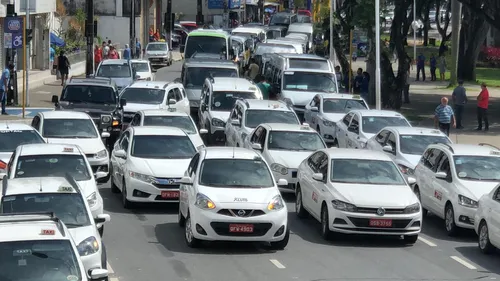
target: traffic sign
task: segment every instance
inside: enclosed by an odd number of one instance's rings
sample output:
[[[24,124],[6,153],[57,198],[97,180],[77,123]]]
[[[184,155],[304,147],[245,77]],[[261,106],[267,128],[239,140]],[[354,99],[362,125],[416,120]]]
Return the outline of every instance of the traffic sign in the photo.
[[[23,47],[23,17],[6,17],[4,20],[4,42],[5,48],[10,48],[19,49]]]

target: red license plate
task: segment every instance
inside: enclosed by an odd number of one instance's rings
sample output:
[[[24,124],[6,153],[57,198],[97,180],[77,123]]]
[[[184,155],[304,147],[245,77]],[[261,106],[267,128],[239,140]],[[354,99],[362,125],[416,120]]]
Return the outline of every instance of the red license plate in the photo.
[[[229,227],[229,232],[234,233],[253,233],[254,229],[254,226],[251,224],[230,224]]]
[[[162,191],[161,193],[161,197],[164,198],[170,199],[175,198],[179,198],[179,191]]]
[[[384,219],[370,219],[369,224],[370,227],[392,227],[392,220]]]

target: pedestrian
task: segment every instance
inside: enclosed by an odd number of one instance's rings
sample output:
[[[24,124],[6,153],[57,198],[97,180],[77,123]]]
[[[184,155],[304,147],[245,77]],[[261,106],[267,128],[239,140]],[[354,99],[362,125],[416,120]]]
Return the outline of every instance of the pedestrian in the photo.
[[[51,44],[49,51],[49,67],[51,70],[52,71],[56,71],[56,69],[54,69],[55,50]],[[53,73],[52,75],[54,75]]]
[[[154,34],[154,41],[158,42],[161,38],[160,31],[159,29],[156,29],[156,32]]]
[[[249,63],[248,69],[245,76],[253,81],[254,81],[259,73],[259,67],[256,62],[254,57],[250,59],[250,65]]]
[[[425,63],[426,59],[424,55],[421,52],[417,58],[417,70],[416,81],[419,81],[420,75],[421,72],[422,74],[422,81],[425,81],[426,78],[425,73]]]
[[[339,88],[341,88],[340,84],[344,81],[343,80],[341,69],[339,65],[336,65],[334,69],[335,69],[335,73],[337,82]]]
[[[154,40],[154,31],[153,27],[150,27],[149,32],[149,42],[153,42]]]
[[[355,63],[357,60],[357,50],[354,50],[352,54],[352,59]]]
[[[123,59],[128,60],[132,59],[131,58],[131,50],[129,46],[129,44],[125,44],[125,49],[123,51]]]
[[[437,60],[434,55],[435,54],[431,54],[430,63],[431,81],[436,81],[436,72]]]
[[[94,54],[94,70],[96,71],[98,66],[102,60],[103,58],[102,50],[99,46],[98,44],[95,45]]]
[[[444,54],[441,54],[439,57],[439,65],[440,77],[441,81],[443,81],[445,80],[446,66],[446,62]]]
[[[483,127],[482,124],[484,120],[484,127],[485,131],[489,131],[489,125],[488,118],[487,114],[489,102],[489,91],[488,91],[486,83],[482,83],[481,85],[481,89],[482,89],[480,93],[477,97],[477,118],[478,124],[477,131],[481,131]]]
[[[141,45],[140,41],[136,38],[135,54],[137,59],[140,59],[141,53]]]
[[[59,56],[57,66],[58,64],[58,70],[61,75],[61,86],[64,86],[68,78],[69,72],[70,67],[71,69],[71,65],[69,60],[65,55],[64,51],[61,51]]]
[[[108,56],[110,48],[109,47],[106,42],[103,42],[102,44],[102,48],[103,60],[106,59],[108,59]]]
[[[363,71],[363,78],[361,84],[361,97],[366,101],[367,101],[369,92],[369,87],[370,77],[369,73],[365,71],[364,73]]]
[[[4,115],[8,115],[6,111],[7,95],[9,88],[9,84],[11,75],[14,71],[14,64],[10,63],[9,62],[8,68],[2,71],[1,80],[0,94],[1,108],[1,114]]]
[[[110,45],[110,50],[108,54],[108,58],[111,59],[120,59],[119,53],[118,53],[113,45]]]
[[[409,104],[410,102],[409,96],[410,82],[410,75],[411,71],[412,61],[411,57],[408,55],[406,55],[406,63],[407,69],[404,73],[404,82],[403,96],[404,100],[402,101],[406,104]]]
[[[266,80],[265,76],[260,74],[256,76],[257,83],[258,81],[257,85],[261,91],[263,98],[263,100],[269,100],[270,98],[270,94],[271,86]]]
[[[354,78],[353,93],[358,94],[362,93],[361,92],[361,85],[364,77],[363,74],[363,70],[362,68],[358,68],[356,77]]]
[[[453,110],[448,104],[448,98],[442,96],[440,105],[437,106],[435,110],[435,128],[440,130],[448,136],[449,136],[450,127],[453,126],[455,129],[456,125],[456,122]]]
[[[453,91],[452,95],[452,99],[454,104],[454,109],[456,117],[457,129],[463,129],[462,122],[463,115],[465,104],[466,104],[468,100],[466,94],[466,90],[463,86],[464,81],[460,80],[459,79],[458,85]]]

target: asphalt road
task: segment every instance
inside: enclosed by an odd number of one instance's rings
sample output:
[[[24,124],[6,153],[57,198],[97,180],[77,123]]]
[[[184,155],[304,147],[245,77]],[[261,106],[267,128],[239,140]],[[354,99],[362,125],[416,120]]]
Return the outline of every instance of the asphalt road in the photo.
[[[294,213],[294,196],[286,196],[292,235],[287,248],[283,251],[270,251],[263,245],[239,243],[208,243],[204,249],[190,249],[185,245],[183,230],[177,224],[177,205],[165,205],[141,206],[131,211],[123,209],[120,202],[120,194],[112,194],[108,183],[100,186],[100,191],[104,199],[104,210],[111,215],[111,221],[105,226],[104,241],[107,249],[112,275],[111,281],[155,281],[159,280],[180,281],[192,280],[196,281],[297,280],[351,280],[376,281],[385,280],[491,280],[500,279],[500,255],[485,256],[477,250],[476,235],[472,232],[465,232],[457,238],[446,237],[443,221],[431,216],[427,217],[424,222],[423,232],[415,245],[411,246],[404,245],[395,238],[349,237],[336,242],[325,242],[319,235],[320,224],[311,219],[299,220]],[[179,76],[181,64],[176,62],[173,66],[158,71],[156,79],[171,81]]]

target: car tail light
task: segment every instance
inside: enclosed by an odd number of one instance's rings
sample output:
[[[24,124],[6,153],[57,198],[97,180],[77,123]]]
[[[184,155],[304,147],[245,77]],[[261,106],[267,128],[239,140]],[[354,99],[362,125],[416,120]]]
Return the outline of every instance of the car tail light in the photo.
[[[5,162],[0,160],[0,169],[6,169],[7,167],[7,163],[5,163]]]

